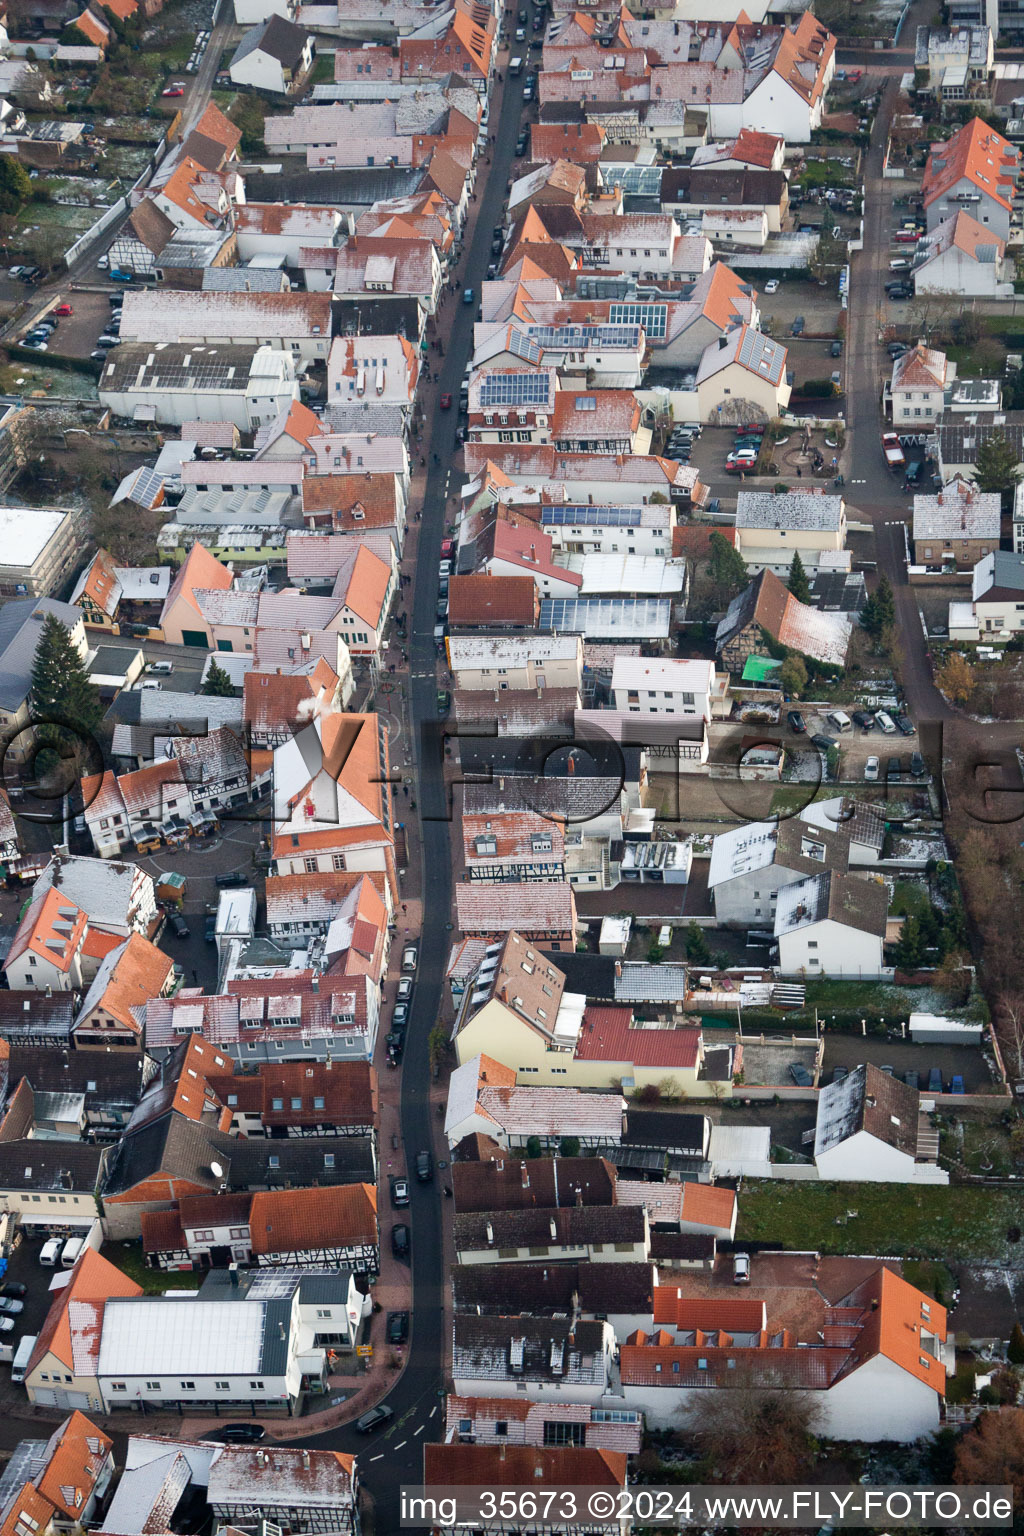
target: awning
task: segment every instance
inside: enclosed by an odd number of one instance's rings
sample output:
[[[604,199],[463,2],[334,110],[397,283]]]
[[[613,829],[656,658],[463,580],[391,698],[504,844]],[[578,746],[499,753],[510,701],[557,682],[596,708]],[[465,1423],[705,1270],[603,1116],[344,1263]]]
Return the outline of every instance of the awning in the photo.
[[[137,405],[133,412],[133,420],[155,422],[156,416],[156,407],[152,405]]]

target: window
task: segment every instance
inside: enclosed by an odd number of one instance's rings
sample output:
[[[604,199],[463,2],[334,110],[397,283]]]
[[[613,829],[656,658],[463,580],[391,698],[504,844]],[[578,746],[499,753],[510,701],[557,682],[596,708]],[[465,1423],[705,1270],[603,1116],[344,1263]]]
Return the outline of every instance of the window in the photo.
[[[179,1382],[180,1391],[195,1391],[195,1382],[191,1380],[184,1380]]]
[[[544,1421],[543,1430],[543,1445],[548,1446],[569,1446],[582,1447],[584,1443],[586,1425],[578,1423],[555,1421]]]
[[[332,1316],[332,1312],[330,1308],[321,1308],[316,1311],[317,1318],[323,1320],[329,1320]]]
[[[197,1241],[212,1241],[214,1234],[212,1229],[197,1229],[194,1234]]]
[[[496,1421],[494,1427],[494,1434],[498,1437],[507,1437],[508,1433],[508,1421]],[[472,1427],[467,1420],[467,1427]]]
[[[261,1392],[265,1390],[265,1386],[263,1380],[252,1380],[249,1384],[250,1391],[257,1391]]]
[[[283,1098],[279,1097],[274,1097],[272,1100],[272,1110],[277,1111],[283,1111]]]
[[[314,1100],[313,1102],[315,1110],[323,1110],[325,1107],[325,1100],[323,1096],[314,1096]]]
[[[302,1102],[301,1097],[291,1097],[291,1110],[298,1111],[302,1109]]]
[[[215,1390],[220,1391],[226,1391],[230,1390],[230,1385],[229,1381],[221,1381],[219,1380],[214,1382]]]
[[[111,1385],[112,1390],[116,1392],[125,1392],[127,1389],[127,1384],[124,1382],[112,1382]]]
[[[325,1169],[333,1169],[335,1166],[335,1153],[324,1153],[324,1165]]]
[[[318,870],[318,862],[316,857],[305,857],[304,864],[305,872],[310,873],[316,873]]]
[[[274,1169],[280,1169],[280,1158],[276,1155],[272,1155],[268,1157],[268,1167]]]

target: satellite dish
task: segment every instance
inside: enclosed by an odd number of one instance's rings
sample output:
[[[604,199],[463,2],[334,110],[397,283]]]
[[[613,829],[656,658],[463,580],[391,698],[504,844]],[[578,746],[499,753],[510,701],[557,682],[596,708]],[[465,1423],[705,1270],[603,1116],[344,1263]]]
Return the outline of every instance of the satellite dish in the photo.
[[[223,1177],[223,1167],[217,1162],[212,1162],[210,1166],[211,1167],[211,1171],[215,1178],[219,1179]]]

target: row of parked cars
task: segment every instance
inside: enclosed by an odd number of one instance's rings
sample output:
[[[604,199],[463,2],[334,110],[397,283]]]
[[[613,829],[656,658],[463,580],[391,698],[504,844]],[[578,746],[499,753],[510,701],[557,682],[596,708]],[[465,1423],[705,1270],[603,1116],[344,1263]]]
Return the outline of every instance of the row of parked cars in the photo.
[[[911,1069],[900,1074],[907,1085],[917,1089],[922,1088],[921,1078],[926,1078],[926,1091],[930,1093],[940,1093],[945,1091],[943,1075],[940,1069],[932,1067],[926,1074]],[[954,1094],[965,1094],[964,1078],[959,1074],[953,1074],[950,1079],[948,1091]],[[832,1083],[841,1083],[848,1075],[848,1067],[836,1066],[832,1073]],[[895,1068],[891,1065],[882,1065],[880,1071],[886,1075],[894,1078],[897,1074]]]

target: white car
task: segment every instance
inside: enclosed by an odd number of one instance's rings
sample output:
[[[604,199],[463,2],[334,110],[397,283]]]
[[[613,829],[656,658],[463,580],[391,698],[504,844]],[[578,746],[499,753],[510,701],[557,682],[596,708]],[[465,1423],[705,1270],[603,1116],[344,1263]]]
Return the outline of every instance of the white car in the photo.
[[[764,292],[769,295],[777,292],[779,288],[779,280],[773,278],[768,280],[765,285]]]
[[[879,758],[874,755],[867,757],[864,768],[864,780],[867,782],[876,782],[879,777]]]

